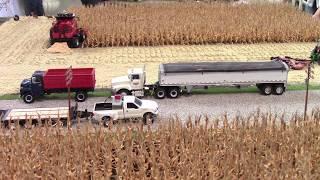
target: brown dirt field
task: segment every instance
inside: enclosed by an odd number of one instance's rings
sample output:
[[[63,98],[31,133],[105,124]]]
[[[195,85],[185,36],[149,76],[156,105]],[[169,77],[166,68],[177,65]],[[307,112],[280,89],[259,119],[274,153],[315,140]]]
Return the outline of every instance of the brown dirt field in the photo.
[[[219,44],[215,45],[173,46],[145,47],[126,47],[73,49],[71,54],[59,54],[47,52],[49,34],[49,30],[52,21],[45,18],[34,19],[32,18],[22,18],[20,22],[10,21],[6,22],[0,26],[0,57],[1,61],[0,72],[1,79],[0,84],[1,89],[0,94],[14,93],[18,92],[20,83],[22,79],[30,77],[35,70],[45,70],[49,68],[65,68],[71,65],[74,67],[86,67],[91,66],[96,68],[97,80],[97,87],[104,87],[109,86],[112,77],[125,74],[128,68],[133,67],[146,65],[149,83],[155,81],[157,77],[158,64],[164,62],[199,61],[238,61],[269,60],[271,56],[281,56],[288,55],[293,57],[304,58],[308,57],[315,43],[293,43],[271,44],[259,44],[227,45]],[[291,71],[289,77],[290,83],[303,83],[305,75],[305,71]],[[315,82],[320,82],[320,76],[316,76]],[[320,72],[319,68],[316,65],[316,74]]]

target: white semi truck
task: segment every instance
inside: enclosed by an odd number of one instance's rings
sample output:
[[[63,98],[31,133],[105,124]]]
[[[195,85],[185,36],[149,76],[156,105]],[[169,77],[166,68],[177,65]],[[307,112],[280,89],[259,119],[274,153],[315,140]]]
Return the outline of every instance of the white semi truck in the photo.
[[[124,119],[133,119],[142,118],[145,125],[149,121],[153,122],[159,112],[159,108],[157,103],[153,101],[149,100],[141,100],[133,96],[125,96],[117,95],[112,97],[112,102],[101,102],[95,103],[93,110],[93,119],[98,120],[102,120],[103,126],[108,126],[111,121],[112,120],[116,121]]]
[[[265,62],[212,62],[190,63],[177,63],[159,64],[158,81],[154,84],[146,85],[146,74],[144,68],[140,68],[130,69],[127,76],[117,77],[112,79],[112,94],[132,95],[142,97],[149,91],[153,94],[155,98],[162,99],[166,97],[173,98],[177,98],[184,91],[190,93],[193,88],[203,88],[207,89],[210,86],[234,86],[238,87],[255,85],[260,90],[262,94],[267,95],[273,94],[280,95],[286,90],[289,67],[285,63],[277,61],[269,61]]]

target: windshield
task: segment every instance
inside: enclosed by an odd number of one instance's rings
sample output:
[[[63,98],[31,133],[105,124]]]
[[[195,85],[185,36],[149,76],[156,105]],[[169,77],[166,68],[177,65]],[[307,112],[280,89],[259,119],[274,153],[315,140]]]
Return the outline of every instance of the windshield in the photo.
[[[140,99],[136,98],[135,98],[134,102],[136,102],[134,103],[140,106],[142,105],[142,101]]]

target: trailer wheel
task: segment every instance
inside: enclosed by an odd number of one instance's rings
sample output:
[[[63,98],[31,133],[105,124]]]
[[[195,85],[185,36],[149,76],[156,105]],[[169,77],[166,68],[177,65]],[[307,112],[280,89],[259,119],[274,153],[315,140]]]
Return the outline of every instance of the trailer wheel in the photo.
[[[111,118],[108,116],[106,116],[102,118],[102,122],[104,127],[109,127],[110,121],[111,123]]]
[[[35,98],[34,100],[34,96],[30,93],[26,93],[28,94],[24,94],[23,97],[24,102],[29,104],[34,102]]]
[[[169,98],[178,98],[180,94],[180,89],[177,87],[172,87],[174,88],[170,88],[168,91],[168,94],[167,94]]]
[[[154,97],[158,99],[164,99],[166,95],[166,92],[164,88],[160,87],[159,87],[155,89],[154,93]]]
[[[75,98],[76,101],[79,102],[84,102],[85,101],[87,97],[87,93],[80,91],[81,92],[77,92]]]
[[[262,94],[267,95],[273,94],[272,93],[272,86],[267,84],[266,85],[262,85],[260,89],[261,89]]]
[[[278,95],[282,95],[284,93],[285,89],[283,85],[277,85],[273,86],[273,94]]]

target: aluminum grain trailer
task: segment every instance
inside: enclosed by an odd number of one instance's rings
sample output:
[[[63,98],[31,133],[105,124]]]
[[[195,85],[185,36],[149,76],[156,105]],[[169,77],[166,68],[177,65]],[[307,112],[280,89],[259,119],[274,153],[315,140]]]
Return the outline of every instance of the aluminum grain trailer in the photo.
[[[134,69],[128,72],[128,76],[114,78],[112,81],[112,89],[114,93],[123,94],[133,94],[137,96],[143,96],[147,90],[152,91],[155,97],[159,99],[162,99],[166,97],[173,98],[177,98],[185,89],[189,94],[193,88],[207,88],[210,86],[234,86],[239,87],[256,85],[263,95],[269,95],[271,94],[280,95],[285,91],[287,84],[287,80],[289,68],[285,63],[276,61],[268,61],[266,62],[212,62],[190,63],[174,63],[160,64],[158,75],[158,82],[150,85],[145,84],[145,73],[144,69]]]

